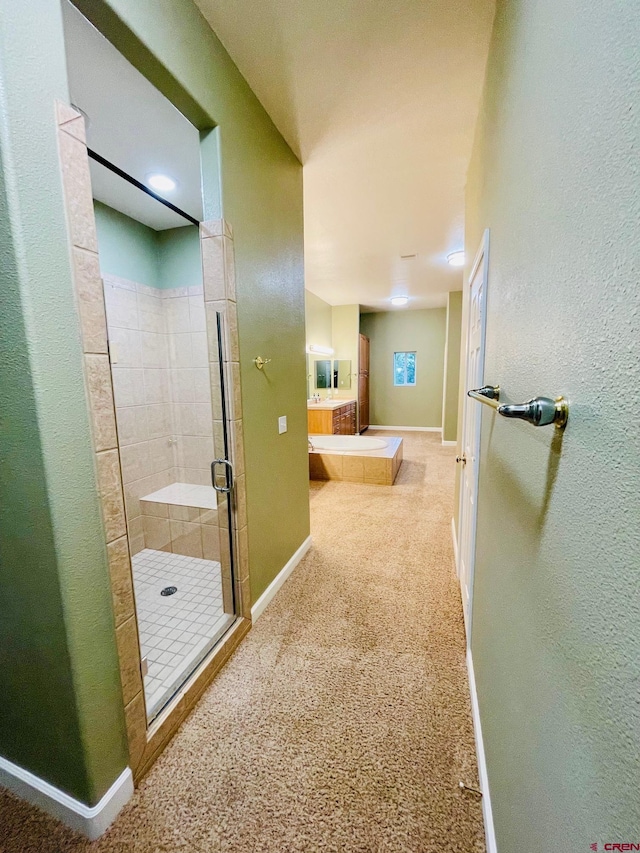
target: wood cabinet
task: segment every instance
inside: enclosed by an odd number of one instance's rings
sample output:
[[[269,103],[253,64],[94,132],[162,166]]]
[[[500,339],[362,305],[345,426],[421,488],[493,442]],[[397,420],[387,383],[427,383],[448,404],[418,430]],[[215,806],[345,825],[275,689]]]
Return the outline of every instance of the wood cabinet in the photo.
[[[360,374],[358,380],[359,417],[359,429],[361,433],[368,428],[370,423],[369,400],[369,376]]]
[[[308,434],[331,434],[352,435],[356,433],[356,402],[351,402],[333,409],[327,409],[308,407]]]
[[[359,338],[359,364],[358,369],[359,373],[364,373],[368,374],[370,369],[370,341],[368,337],[360,333]]]

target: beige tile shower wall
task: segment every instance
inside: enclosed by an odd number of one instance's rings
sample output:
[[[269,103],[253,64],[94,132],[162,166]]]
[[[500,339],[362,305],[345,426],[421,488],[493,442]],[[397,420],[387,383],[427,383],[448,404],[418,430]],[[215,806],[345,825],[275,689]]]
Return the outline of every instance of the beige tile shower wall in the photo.
[[[141,501],[141,509],[146,547],[173,553],[216,561],[220,561],[220,547],[217,516],[216,510],[147,501]]]
[[[163,290],[168,343],[173,424],[175,443],[176,481],[201,485],[211,485],[210,466],[213,457],[213,420],[207,341],[205,306],[202,287],[187,287]]]
[[[106,274],[103,279],[111,363],[127,521],[132,555],[138,553],[145,545],[140,498],[175,481],[175,444],[171,403],[169,344],[162,291]]]
[[[96,459],[96,475],[101,502],[113,600],[113,608],[131,767],[135,771],[142,759],[146,743],[146,715],[143,691],[130,559],[115,423],[114,394],[108,356],[104,295],[100,276],[97,239],[93,209],[84,121],[78,112],[66,104],[56,102],[60,161],[74,270],[74,285],[84,356],[84,368]]]
[[[203,288],[198,286],[158,289],[105,274],[104,288],[126,506],[132,553],[153,545],[154,537],[145,537],[140,498],[174,482],[204,485],[210,484],[210,465],[213,458],[213,423]]]
[[[216,400],[220,395],[219,354],[216,315],[221,313],[223,330],[222,359],[224,364],[227,418],[234,478],[231,533],[236,561],[235,591],[240,604],[240,614],[247,619],[251,619],[251,598],[250,594],[245,473],[237,316],[235,271],[233,237],[230,225],[224,219],[201,223],[200,230],[202,253],[205,308],[206,312],[212,400]],[[224,600],[226,610],[230,603],[232,578],[227,552],[223,538],[228,535],[228,515],[226,498],[218,494],[218,516]],[[222,438],[223,430],[221,421],[214,421],[214,448],[217,454],[223,455]]]

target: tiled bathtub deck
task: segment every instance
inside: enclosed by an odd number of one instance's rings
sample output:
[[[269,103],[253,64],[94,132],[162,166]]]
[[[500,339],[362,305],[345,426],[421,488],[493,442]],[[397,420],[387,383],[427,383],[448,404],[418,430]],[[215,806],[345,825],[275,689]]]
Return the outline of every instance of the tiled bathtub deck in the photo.
[[[350,482],[380,485],[393,485],[403,459],[402,438],[384,436],[388,446],[378,450],[345,452],[338,450],[309,450],[309,468],[311,480],[340,480]]]
[[[154,718],[234,619],[223,611],[221,567],[218,562],[148,549],[144,549],[132,558],[134,584],[142,657],[147,659],[148,672],[144,679],[144,686],[148,717]],[[169,596],[161,596],[161,590],[170,586],[177,586],[177,592]]]

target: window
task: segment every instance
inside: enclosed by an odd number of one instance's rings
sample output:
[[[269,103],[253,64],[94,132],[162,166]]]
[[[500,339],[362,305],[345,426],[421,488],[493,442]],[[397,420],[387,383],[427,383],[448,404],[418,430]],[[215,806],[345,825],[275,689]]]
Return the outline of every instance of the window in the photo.
[[[416,351],[411,352],[394,352],[394,386],[416,386]]]

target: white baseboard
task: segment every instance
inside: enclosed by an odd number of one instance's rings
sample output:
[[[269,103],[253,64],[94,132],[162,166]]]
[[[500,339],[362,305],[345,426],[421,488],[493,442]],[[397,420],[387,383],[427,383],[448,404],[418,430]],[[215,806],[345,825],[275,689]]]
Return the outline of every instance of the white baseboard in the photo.
[[[475,738],[480,788],[483,794],[482,801],[487,853],[497,853],[497,849],[490,794],[488,775],[485,756],[478,700],[471,649],[467,649],[467,663]]]
[[[439,427],[394,426],[382,425],[370,425],[368,429],[403,431],[441,432],[443,428]]]
[[[99,838],[108,828],[133,794],[134,788],[131,770],[127,767],[95,806],[89,807],[35,775],[0,756],[0,783],[22,799],[38,807],[71,828],[92,840]]]
[[[457,445],[457,441],[453,440],[453,441],[441,439],[443,440],[441,442],[443,446],[455,446]]]
[[[311,536],[308,536],[279,573],[251,608],[252,622],[256,622],[271,601],[310,548],[312,543]]]
[[[459,577],[459,560],[458,547],[456,527],[455,520],[452,516],[451,522],[451,526],[453,547],[455,564],[456,569],[456,573]]]

